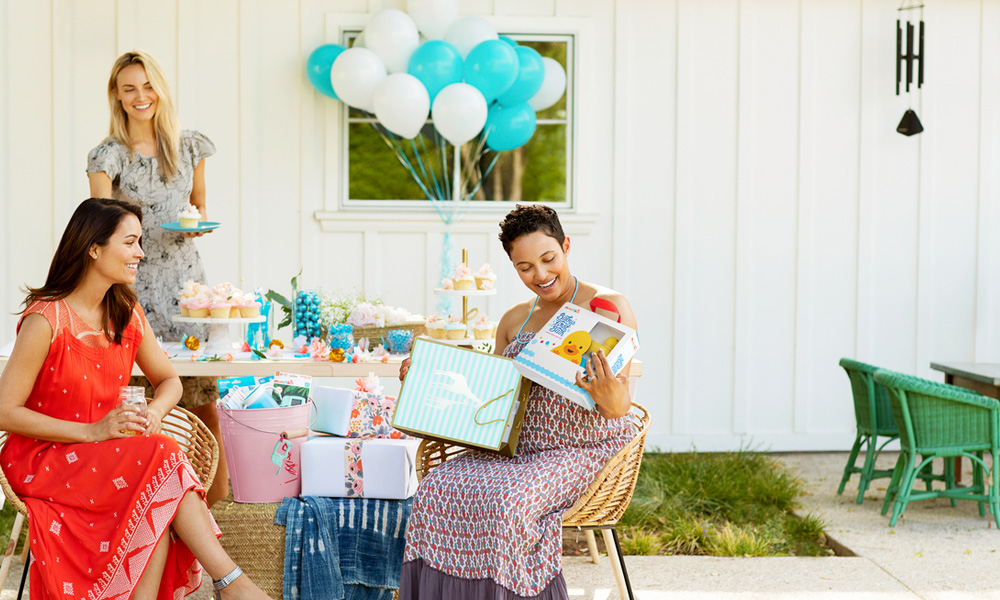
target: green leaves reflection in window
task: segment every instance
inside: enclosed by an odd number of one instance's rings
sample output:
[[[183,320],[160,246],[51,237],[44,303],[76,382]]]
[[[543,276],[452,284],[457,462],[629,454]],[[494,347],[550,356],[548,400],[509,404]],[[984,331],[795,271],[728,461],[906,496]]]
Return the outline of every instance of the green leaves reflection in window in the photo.
[[[567,74],[568,83],[565,94],[554,105],[537,112],[536,132],[526,144],[516,149],[499,153],[490,151],[483,143],[482,135],[463,145],[461,152],[463,195],[475,202],[505,201],[522,202],[570,203],[570,170],[572,163],[573,35],[517,35],[507,34],[521,45],[530,47],[559,63]],[[434,128],[430,120],[413,141],[399,138],[386,131],[372,115],[344,105],[348,112],[346,137],[347,181],[347,198],[343,204],[350,206],[368,206],[402,201],[406,206],[426,202],[428,192],[439,198],[453,197],[454,149]],[[401,163],[399,152],[404,152],[410,168]],[[414,174],[423,180],[423,187],[415,181]],[[356,34],[347,34],[349,44]]]

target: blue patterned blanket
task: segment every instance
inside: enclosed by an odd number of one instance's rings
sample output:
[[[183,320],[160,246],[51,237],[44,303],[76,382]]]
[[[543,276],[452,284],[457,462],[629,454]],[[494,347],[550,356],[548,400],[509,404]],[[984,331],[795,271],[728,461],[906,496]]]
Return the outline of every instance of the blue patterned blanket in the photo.
[[[286,527],[283,595],[286,600],[391,600],[393,592],[399,585],[407,522],[410,512],[412,499],[402,501],[347,498],[300,497],[284,499],[275,516],[275,524]]]

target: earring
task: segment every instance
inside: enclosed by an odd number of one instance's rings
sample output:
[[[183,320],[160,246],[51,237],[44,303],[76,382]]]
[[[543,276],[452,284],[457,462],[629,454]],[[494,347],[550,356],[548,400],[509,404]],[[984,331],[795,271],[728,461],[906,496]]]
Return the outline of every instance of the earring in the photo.
[[[90,253],[91,258],[96,259],[97,257],[96,253],[95,252],[91,252],[93,253]]]

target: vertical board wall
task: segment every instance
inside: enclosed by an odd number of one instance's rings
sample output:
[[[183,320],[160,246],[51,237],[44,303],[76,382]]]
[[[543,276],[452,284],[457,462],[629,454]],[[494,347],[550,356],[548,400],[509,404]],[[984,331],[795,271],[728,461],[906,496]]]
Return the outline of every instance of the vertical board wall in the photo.
[[[771,448],[778,450],[845,448],[854,433],[848,383],[835,364],[843,355],[934,378],[930,360],[1000,361],[997,308],[1000,297],[1000,175],[999,68],[1000,0],[952,0],[927,4],[927,86],[909,99],[893,94],[895,27],[898,3],[887,0],[471,0],[462,2],[462,13],[485,16],[504,31],[573,33],[577,40],[574,211],[563,214],[573,245],[570,264],[581,278],[613,286],[630,297],[640,321],[644,373],[638,397],[654,414],[650,445],[673,449]],[[107,134],[106,77],[116,55],[135,46],[153,53],[165,68],[185,128],[202,130],[220,150],[207,164],[209,214],[225,226],[198,241],[211,280],[288,290],[288,281],[301,267],[305,285],[336,289],[362,288],[415,311],[432,312],[443,228],[433,212],[381,212],[341,209],[341,114],[338,104],[312,91],[303,73],[304,60],[317,45],[338,40],[340,28],[363,26],[369,13],[406,4],[401,0],[214,0],[115,0],[23,2],[0,0],[0,311],[0,344],[13,339],[21,285],[40,285],[65,221],[87,191],[85,154]],[[499,294],[478,306],[497,319],[507,305],[527,297],[495,238],[502,208],[470,213],[452,228],[455,248],[469,248],[473,268],[488,260],[499,274]],[[895,125],[911,101],[927,130],[911,139],[895,133]]]

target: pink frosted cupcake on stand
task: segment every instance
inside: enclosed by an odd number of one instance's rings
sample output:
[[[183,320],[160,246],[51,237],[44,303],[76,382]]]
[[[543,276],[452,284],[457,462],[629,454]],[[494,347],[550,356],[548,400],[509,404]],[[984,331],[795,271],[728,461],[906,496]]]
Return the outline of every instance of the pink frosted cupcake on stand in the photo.
[[[230,317],[232,307],[229,301],[223,298],[215,297],[211,302],[208,307],[210,317],[216,319],[226,319]]]
[[[475,284],[477,289],[482,290],[490,290],[494,289],[495,283],[497,277],[487,262],[481,266],[474,275]]]
[[[436,314],[431,314],[426,321],[425,326],[427,333],[431,338],[438,339],[446,339],[446,334],[445,328],[446,322]]]
[[[209,314],[209,309],[210,301],[200,298],[191,298],[187,303],[188,316],[195,318],[206,318]]]
[[[260,305],[258,302],[258,295],[252,292],[248,292],[243,294],[238,305],[241,318],[256,318],[260,316]]]
[[[476,283],[471,271],[465,263],[461,263],[455,268],[452,279],[455,290],[472,290],[476,289]]]
[[[478,318],[472,326],[473,337],[476,339],[483,340],[492,338],[494,329],[493,325],[489,320],[487,315],[483,315],[479,318]]]

